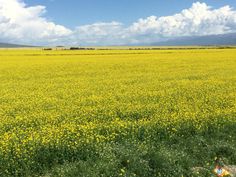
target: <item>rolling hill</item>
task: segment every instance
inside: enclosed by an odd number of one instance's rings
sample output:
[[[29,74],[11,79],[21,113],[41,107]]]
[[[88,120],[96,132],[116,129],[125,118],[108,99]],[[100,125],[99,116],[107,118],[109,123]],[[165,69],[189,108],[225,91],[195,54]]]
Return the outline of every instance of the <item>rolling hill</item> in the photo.
[[[151,45],[158,46],[200,46],[219,45],[236,45],[236,33],[229,33],[231,34],[213,35],[204,36],[186,37],[181,37],[165,41],[161,42],[152,43]]]
[[[0,42],[0,48],[19,48],[30,47],[34,47],[36,46],[25,45],[17,44],[3,43]]]

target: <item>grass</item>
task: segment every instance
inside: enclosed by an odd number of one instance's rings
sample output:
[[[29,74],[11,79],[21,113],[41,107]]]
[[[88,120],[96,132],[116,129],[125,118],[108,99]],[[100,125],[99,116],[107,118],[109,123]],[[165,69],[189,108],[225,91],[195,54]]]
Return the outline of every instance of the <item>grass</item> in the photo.
[[[114,176],[207,176],[211,173],[215,157],[222,157],[226,164],[236,164],[236,63],[236,49],[175,50],[140,50],[136,51],[122,50],[68,51],[14,50],[0,50],[0,176]],[[207,170],[199,174],[194,174],[193,167],[203,167]]]

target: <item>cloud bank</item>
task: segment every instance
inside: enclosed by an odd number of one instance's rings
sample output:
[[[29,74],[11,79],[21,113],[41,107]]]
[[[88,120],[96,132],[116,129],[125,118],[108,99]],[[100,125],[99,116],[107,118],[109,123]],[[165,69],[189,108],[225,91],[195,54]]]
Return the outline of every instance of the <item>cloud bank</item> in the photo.
[[[48,45],[113,45],[148,44],[178,37],[193,36],[199,36],[221,34],[231,33],[236,32],[236,11],[228,5],[217,9],[214,9],[206,4],[198,2],[194,3],[189,9],[185,9],[178,13],[170,16],[156,17],[158,16],[152,16],[138,20],[131,25],[127,26],[119,22],[112,22],[106,23],[104,22],[75,27],[75,29],[69,29],[61,25],[55,24],[44,17],[46,10],[46,6],[28,6],[21,0],[0,0],[0,41],[9,42],[29,44]]]
[[[27,7],[23,1],[17,0],[0,0],[0,41],[11,42],[27,43],[31,43],[35,44],[38,43],[50,43],[58,41],[58,42],[63,38],[68,36],[72,34],[72,31],[62,26],[49,21],[42,16],[46,11],[46,7],[42,6],[35,6]]]

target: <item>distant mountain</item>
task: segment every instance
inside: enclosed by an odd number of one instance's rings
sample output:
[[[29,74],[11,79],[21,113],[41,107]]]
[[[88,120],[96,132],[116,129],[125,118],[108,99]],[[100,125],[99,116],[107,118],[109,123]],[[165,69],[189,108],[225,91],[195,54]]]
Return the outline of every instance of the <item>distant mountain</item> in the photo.
[[[197,46],[216,45],[236,45],[236,33],[229,33],[231,34],[214,35],[202,36],[188,37],[184,37],[176,38],[174,39],[161,42],[153,43],[150,45],[159,46]]]
[[[33,46],[24,45],[16,44],[4,43],[0,43],[0,48],[18,48],[31,47],[35,47]]]
[[[151,43],[150,46],[201,46],[228,45],[236,45],[236,33],[231,33],[227,34],[215,35],[199,36],[185,37],[180,37],[164,41]],[[23,45],[19,44],[1,43],[0,41],[0,48],[18,48],[31,47],[35,47],[37,46]],[[140,44],[140,46],[143,46],[145,44]]]

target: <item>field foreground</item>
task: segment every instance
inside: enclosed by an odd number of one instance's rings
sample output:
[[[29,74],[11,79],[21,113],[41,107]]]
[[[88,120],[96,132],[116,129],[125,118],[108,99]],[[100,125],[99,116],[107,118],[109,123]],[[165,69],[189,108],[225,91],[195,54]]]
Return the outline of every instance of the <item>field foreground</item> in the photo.
[[[215,157],[221,157],[226,165],[236,165],[236,49],[195,49],[193,50],[130,50],[60,51],[21,50],[0,50],[0,176],[95,176],[141,176],[209,176],[214,166]],[[197,166],[206,169],[199,172],[193,171]]]

